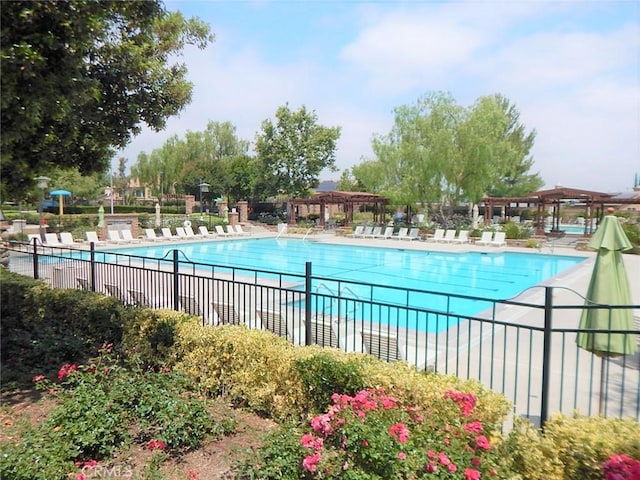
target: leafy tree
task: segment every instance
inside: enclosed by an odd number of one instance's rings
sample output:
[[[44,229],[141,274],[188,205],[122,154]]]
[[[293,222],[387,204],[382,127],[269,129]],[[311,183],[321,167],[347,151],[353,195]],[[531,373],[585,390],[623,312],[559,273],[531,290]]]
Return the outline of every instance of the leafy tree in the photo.
[[[393,203],[411,205],[417,202],[447,205],[452,208],[462,201],[477,202],[486,194],[500,191],[504,195],[522,195],[540,187],[543,183],[538,175],[528,173],[534,162],[530,154],[536,132],[526,133],[525,128],[520,122],[517,110],[507,99],[499,95],[481,97],[469,108],[458,106],[450,94],[438,92],[421,97],[415,104],[396,108],[394,126],[388,135],[374,137],[373,148],[376,158],[352,168],[354,175],[372,191],[376,191],[390,197]]]
[[[262,133],[257,135],[256,142],[257,156],[262,168],[266,196],[282,193],[292,196],[306,196],[310,189],[318,185],[320,172],[326,168],[335,170],[335,155],[336,143],[340,135],[340,127],[326,127],[317,124],[317,116],[314,111],[309,112],[303,105],[298,111],[292,111],[288,105],[277,108],[275,124],[270,118],[262,122]]]
[[[213,39],[208,26],[196,19],[184,19],[180,13],[168,13],[160,0],[127,2],[79,0],[73,1],[40,0],[4,2],[1,9],[1,72],[2,184],[3,194],[21,195],[34,183],[33,177],[48,173],[55,165],[64,168],[76,167],[81,174],[106,171],[114,150],[125,146],[140,130],[143,123],[157,131],[163,129],[167,118],[177,114],[191,99],[192,86],[186,79],[186,67],[179,63],[172,63],[187,44],[205,48]]]
[[[338,191],[344,191],[361,192],[366,190],[366,188],[360,180],[352,174],[351,170],[348,168],[342,171],[341,176],[338,182],[336,187]]]

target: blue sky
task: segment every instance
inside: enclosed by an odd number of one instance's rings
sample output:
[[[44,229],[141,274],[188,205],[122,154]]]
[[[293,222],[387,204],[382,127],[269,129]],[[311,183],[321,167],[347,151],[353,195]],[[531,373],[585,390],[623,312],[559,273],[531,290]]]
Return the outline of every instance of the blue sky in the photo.
[[[171,136],[204,130],[209,121],[232,122],[240,137],[253,142],[263,120],[274,117],[276,109],[287,102],[294,110],[303,105],[316,112],[319,124],[343,128],[336,155],[336,166],[341,170],[372,157],[371,139],[374,134],[388,134],[393,124],[393,108],[414,103],[424,94],[435,91],[450,92],[460,105],[469,106],[480,96],[501,93],[516,105],[528,130],[537,130],[533,171],[540,173],[548,188],[560,185],[607,192],[627,191],[633,187],[634,175],[640,172],[640,1],[629,1],[411,1],[193,1],[179,0],[165,3],[168,10],[180,10],[186,16],[196,16],[210,24],[217,40],[204,51],[188,47],[183,58],[194,86],[193,102],[160,133],[145,131],[115,157],[126,156],[130,167],[141,151],[149,153]],[[340,173],[325,172],[321,179],[339,179]]]

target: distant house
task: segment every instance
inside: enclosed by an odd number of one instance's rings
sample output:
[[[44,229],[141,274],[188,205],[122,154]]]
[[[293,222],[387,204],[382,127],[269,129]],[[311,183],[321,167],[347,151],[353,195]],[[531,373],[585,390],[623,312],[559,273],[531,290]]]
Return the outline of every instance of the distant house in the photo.
[[[609,199],[610,203],[616,206],[616,210],[622,212],[628,212],[632,213],[636,212],[640,213],[640,185],[636,185],[631,192],[626,192],[618,194],[613,196]],[[621,200],[625,203],[616,204],[616,200]]]
[[[326,181],[321,181],[319,185],[315,190],[317,192],[325,192],[336,191],[338,182],[329,180],[324,180]]]

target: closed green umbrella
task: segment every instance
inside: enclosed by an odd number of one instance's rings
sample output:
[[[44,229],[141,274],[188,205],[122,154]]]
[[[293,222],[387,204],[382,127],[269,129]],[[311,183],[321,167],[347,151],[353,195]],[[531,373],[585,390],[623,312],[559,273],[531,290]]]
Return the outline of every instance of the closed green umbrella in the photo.
[[[606,215],[588,244],[589,247],[598,250],[587,294],[586,306],[607,305],[632,305],[629,283],[621,252],[633,248],[615,215]],[[603,358],[600,395],[600,409],[602,413],[602,399],[604,387],[604,362],[606,358],[634,354],[637,348],[633,334],[579,332],[576,342],[578,346]],[[615,309],[591,308],[583,310],[579,325],[579,329],[586,329],[616,331],[634,330],[631,309]]]
[[[99,228],[103,228],[105,223],[105,214],[104,207],[100,204],[98,211],[98,222],[97,227]]]

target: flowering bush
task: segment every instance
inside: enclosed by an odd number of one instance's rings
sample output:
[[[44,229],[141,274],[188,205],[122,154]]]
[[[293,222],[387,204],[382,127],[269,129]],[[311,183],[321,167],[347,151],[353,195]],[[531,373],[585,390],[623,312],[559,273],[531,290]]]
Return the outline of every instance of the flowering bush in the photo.
[[[336,394],[332,396],[333,403],[326,412],[313,418],[310,423],[311,431],[301,435],[300,442],[306,453],[300,463],[306,478],[438,478],[475,480],[497,475],[497,465],[492,455],[492,444],[481,422],[473,417],[476,399],[472,394],[448,390],[440,401],[426,407],[401,405],[397,399],[385,393],[383,389],[369,389],[360,391],[354,396]]]
[[[640,461],[629,457],[623,454],[621,455],[613,455],[604,463],[602,467],[605,478],[605,480],[631,480],[640,478]]]

